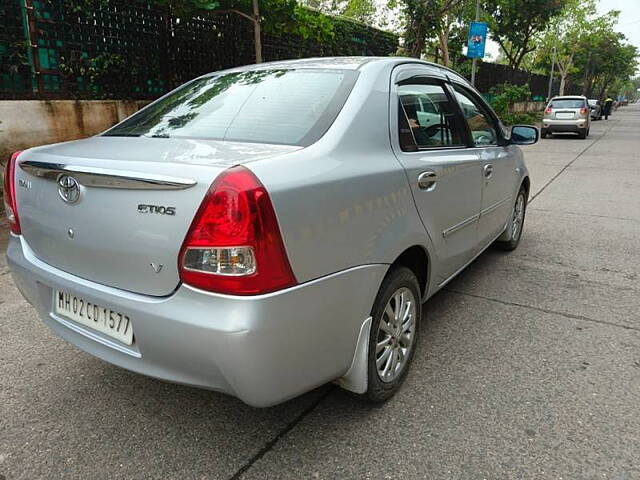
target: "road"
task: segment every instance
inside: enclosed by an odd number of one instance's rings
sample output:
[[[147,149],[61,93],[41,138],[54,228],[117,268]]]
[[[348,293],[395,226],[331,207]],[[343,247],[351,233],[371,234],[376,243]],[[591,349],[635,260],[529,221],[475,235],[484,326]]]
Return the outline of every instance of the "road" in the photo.
[[[14,287],[3,258],[0,271],[0,480],[69,478],[88,479],[171,478],[190,479],[407,478],[456,479],[640,479],[640,139],[640,108],[632,105],[615,113],[608,121],[594,122],[588,140],[567,137],[543,140],[525,150],[532,177],[532,195],[521,247],[510,254],[490,249],[428,303],[413,368],[400,394],[380,408],[364,405],[334,386],[326,386],[285,404],[267,409],[253,409],[224,395],[156,381],[110,366],[80,351],[53,335],[38,319]]]

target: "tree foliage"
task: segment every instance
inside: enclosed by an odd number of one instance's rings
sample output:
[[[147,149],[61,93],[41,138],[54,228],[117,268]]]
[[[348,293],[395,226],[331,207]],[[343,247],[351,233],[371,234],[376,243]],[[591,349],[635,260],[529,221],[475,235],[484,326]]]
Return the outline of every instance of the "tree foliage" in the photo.
[[[612,31],[613,25],[617,19],[617,12],[613,12],[605,16],[596,17],[596,8],[594,0],[572,0],[565,8],[561,14],[552,19],[541,39],[541,46],[537,54],[547,55],[551,54],[557,68],[560,79],[559,95],[564,95],[565,85],[569,75],[577,72],[576,61],[576,54],[581,49],[589,49],[594,40],[604,32]]]
[[[572,0],[561,14],[554,19],[539,39],[540,46],[536,54],[537,64],[548,70],[553,62],[560,80],[559,95],[564,94],[566,85],[571,80],[574,85],[580,84],[583,95],[603,97],[608,87],[619,79],[628,80],[635,71],[637,65],[636,58],[638,53],[635,47],[626,43],[626,37],[614,30],[620,13],[614,10],[602,15],[597,15],[595,1],[591,0],[584,1]]]
[[[463,10],[469,3],[465,0],[400,0],[400,6],[406,22],[405,37],[405,46],[406,54],[413,57],[419,58],[424,54],[428,39],[433,37],[437,38],[443,54],[444,63],[449,64],[448,38],[451,28],[457,20]]]
[[[380,28],[387,28],[392,18],[392,11],[395,6],[395,0],[391,0],[387,5],[373,0],[300,0],[303,5],[330,15],[341,16],[372,26]]]
[[[535,37],[544,30],[552,19],[561,13],[568,0],[482,0],[484,19],[488,21],[491,36],[500,46],[506,57],[510,66],[518,69],[526,55],[536,49]]]

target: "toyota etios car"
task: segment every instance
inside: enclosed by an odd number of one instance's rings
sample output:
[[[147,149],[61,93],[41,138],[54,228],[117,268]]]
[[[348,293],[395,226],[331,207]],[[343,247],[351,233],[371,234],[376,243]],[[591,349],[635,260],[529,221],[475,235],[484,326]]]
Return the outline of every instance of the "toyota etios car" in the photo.
[[[463,78],[446,68],[405,58],[328,58],[262,64],[205,75],[173,91],[106,132],[93,138],[36,148],[14,154],[7,167],[4,191],[11,232],[7,255],[16,285],[50,328],[82,350],[121,367],[160,379],[229,393],[254,406],[269,406],[332,381],[373,401],[384,401],[396,392],[406,375],[416,348],[422,304],[493,242],[511,251],[521,239],[530,179],[518,145],[537,141],[537,129],[525,126],[504,130],[495,114]]]

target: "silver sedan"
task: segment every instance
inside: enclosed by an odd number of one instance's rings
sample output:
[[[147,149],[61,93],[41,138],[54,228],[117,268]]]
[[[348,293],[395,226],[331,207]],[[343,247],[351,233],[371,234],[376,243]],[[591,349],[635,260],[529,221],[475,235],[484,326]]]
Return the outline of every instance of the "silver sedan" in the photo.
[[[439,66],[407,58],[327,58],[261,64],[204,75],[178,88],[102,134],[82,140],[34,148],[13,155],[5,175],[5,206],[11,228],[7,257],[16,285],[50,329],[82,350],[121,367],[164,380],[225,392],[255,406],[273,405],[333,381],[373,402],[388,400],[402,384],[415,352],[424,303],[492,243],[513,251],[521,239],[530,181],[519,145],[536,142],[539,132],[532,126],[503,127],[493,111],[460,75]]]

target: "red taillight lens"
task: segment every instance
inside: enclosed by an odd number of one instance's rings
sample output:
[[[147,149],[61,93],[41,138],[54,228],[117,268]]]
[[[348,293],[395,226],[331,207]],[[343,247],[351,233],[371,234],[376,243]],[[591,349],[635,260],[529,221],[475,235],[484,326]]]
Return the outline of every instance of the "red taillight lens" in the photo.
[[[581,107],[580,114],[583,115],[587,115],[588,111],[589,110],[585,107],[583,107],[582,109]]]
[[[181,249],[179,260],[180,277],[184,283],[209,291],[238,295],[253,295],[265,293],[292,286],[297,283],[289,263],[273,206],[265,188],[251,171],[241,166],[224,171],[212,184],[192,223]]]
[[[546,108],[545,113],[546,114],[548,115],[552,113],[552,111],[553,111],[551,107],[547,107],[549,108]]]
[[[3,196],[5,213],[8,219],[11,232],[17,235],[21,234],[21,231],[16,202],[15,177],[15,166],[19,155],[22,151],[18,151],[13,153],[9,161],[7,162],[4,174],[4,185]]]

